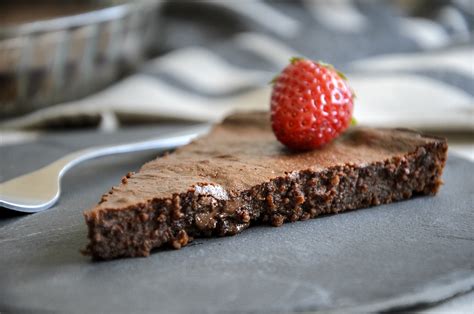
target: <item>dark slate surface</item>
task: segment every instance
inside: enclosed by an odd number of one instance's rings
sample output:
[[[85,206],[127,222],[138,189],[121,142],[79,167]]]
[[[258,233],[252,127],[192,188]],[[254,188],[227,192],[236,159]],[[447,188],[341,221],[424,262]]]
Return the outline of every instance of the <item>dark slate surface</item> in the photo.
[[[63,182],[63,197],[53,209],[33,215],[13,215],[3,213],[0,219],[0,312],[9,311],[100,313],[116,312],[211,313],[264,312],[329,309],[343,312],[348,308],[366,311],[410,306],[422,302],[440,300],[474,287],[474,200],[473,163],[450,155],[444,176],[445,184],[438,196],[417,198],[409,201],[285,225],[281,228],[254,227],[235,237],[197,240],[190,246],[178,251],[158,251],[147,258],[125,259],[96,263],[78,253],[86,244],[86,228],[82,215],[82,210],[95,204],[102,193],[118,182],[123,174],[138,167],[158,153],[148,152],[99,159],[79,166],[66,175]],[[49,161],[49,144],[59,148],[57,153],[70,151],[88,143],[117,139],[115,135],[98,135],[85,141],[81,134],[46,139],[39,143],[1,148],[3,179],[11,177],[24,160],[40,164]],[[119,139],[132,139],[162,132],[159,127],[122,133]],[[30,150],[35,152],[36,159],[31,157]]]

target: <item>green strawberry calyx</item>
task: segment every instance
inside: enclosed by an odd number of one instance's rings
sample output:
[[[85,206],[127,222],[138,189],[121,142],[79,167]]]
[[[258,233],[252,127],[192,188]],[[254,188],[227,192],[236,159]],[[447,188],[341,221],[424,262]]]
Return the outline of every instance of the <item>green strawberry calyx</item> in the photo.
[[[276,74],[268,84],[273,85],[275,84],[279,77],[279,73],[277,76]]]
[[[358,122],[355,117],[352,116],[351,119],[350,125],[352,126],[356,126],[358,123]]]
[[[306,59],[302,57],[298,57],[294,56],[292,57],[291,57],[289,61],[290,61],[291,64],[295,64],[295,63]]]

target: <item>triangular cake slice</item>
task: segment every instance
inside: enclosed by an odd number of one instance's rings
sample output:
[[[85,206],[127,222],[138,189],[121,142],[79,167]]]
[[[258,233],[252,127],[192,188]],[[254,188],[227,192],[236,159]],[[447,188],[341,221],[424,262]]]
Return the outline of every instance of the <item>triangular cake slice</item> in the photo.
[[[145,164],[138,173],[128,174],[119,185],[103,196],[99,204],[94,208],[85,212],[90,241],[85,253],[99,259],[149,255],[151,249],[167,246],[178,249],[188,244],[193,238],[200,237],[234,235],[253,225],[264,224],[279,226],[283,223],[309,219],[319,215],[357,209],[407,199],[415,195],[435,195],[441,183],[441,177],[447,154],[447,143],[445,139],[424,135],[411,130],[352,127],[343,135],[322,149],[305,152],[291,152],[278,142],[271,131],[268,114],[253,112],[233,115],[220,124],[214,127],[211,133],[169,154]]]

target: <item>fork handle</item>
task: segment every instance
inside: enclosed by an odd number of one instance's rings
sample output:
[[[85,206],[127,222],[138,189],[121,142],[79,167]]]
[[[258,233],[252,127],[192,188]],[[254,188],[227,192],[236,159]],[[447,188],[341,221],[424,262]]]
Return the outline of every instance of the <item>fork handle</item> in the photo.
[[[138,142],[116,145],[93,147],[77,151],[69,154],[46,166],[47,167],[52,167],[59,169],[58,176],[60,177],[70,169],[78,164],[88,160],[104,156],[150,150],[154,150],[173,149],[189,143],[198,136],[208,133],[211,127],[209,124],[204,124],[196,127],[191,127],[175,133],[170,137],[164,137],[154,138]]]
[[[0,184],[0,206],[18,211],[30,213],[41,211],[50,207],[55,204],[60,195],[60,182],[63,175],[70,169],[76,165],[87,160],[103,156],[156,149],[172,149],[187,144],[195,138],[208,132],[211,126],[206,124],[195,127],[186,128],[170,136],[151,139],[139,142],[119,145],[96,147],[80,150],[67,155],[38,170],[15,178]],[[29,187],[25,195],[25,187]]]

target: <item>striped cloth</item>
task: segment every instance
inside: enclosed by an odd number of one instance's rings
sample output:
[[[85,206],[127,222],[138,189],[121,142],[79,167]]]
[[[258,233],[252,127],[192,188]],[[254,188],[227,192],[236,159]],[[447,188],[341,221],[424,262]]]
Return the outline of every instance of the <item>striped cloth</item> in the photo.
[[[97,94],[75,101],[61,104],[1,123],[2,128],[27,128],[59,125],[96,124],[102,130],[113,130],[122,125],[144,121],[175,120],[217,121],[234,109],[268,109],[271,78],[286,65],[290,56],[302,56],[331,63],[346,74],[358,97],[355,106],[355,116],[361,124],[373,126],[410,127],[427,130],[472,132],[474,128],[474,51],[472,30],[474,23],[474,3],[470,0],[444,1],[368,1],[333,0],[269,1],[248,0],[244,1],[172,1],[163,6],[159,56],[150,60],[138,71]]]

